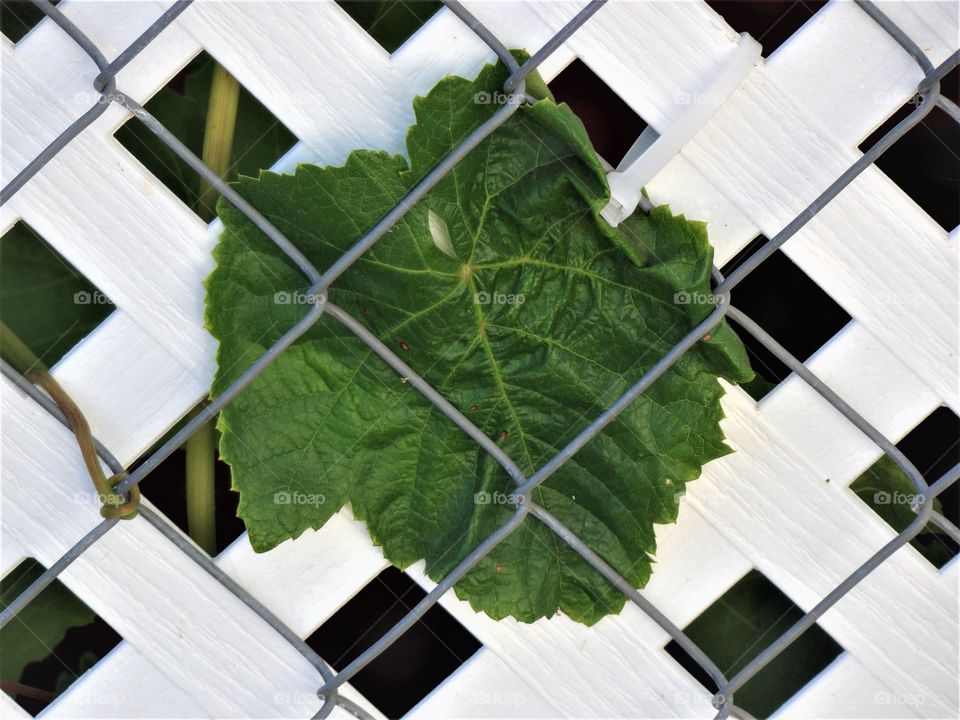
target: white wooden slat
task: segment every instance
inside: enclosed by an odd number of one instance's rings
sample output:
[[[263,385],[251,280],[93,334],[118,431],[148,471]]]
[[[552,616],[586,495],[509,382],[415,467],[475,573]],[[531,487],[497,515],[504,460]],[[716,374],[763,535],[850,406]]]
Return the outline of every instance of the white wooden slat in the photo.
[[[444,36],[434,39],[422,34],[422,42],[418,42],[416,38],[413,43],[407,45],[396,57],[397,64],[405,57],[424,58],[429,58],[432,63],[430,67],[424,59],[422,74],[418,78],[417,82],[422,83],[424,89],[428,89],[435,79],[430,73],[435,72],[442,73],[445,67],[444,63],[452,64],[454,62],[450,57],[462,48],[460,37],[456,38],[456,42],[452,42]],[[333,161],[333,158],[337,157],[337,153],[343,153],[356,146],[367,145],[371,144],[366,142],[362,143],[357,138],[353,138],[352,135],[338,144],[334,141],[327,141],[324,132],[330,136],[336,135],[339,132],[342,136],[344,128],[332,128],[325,127],[321,128],[316,128],[317,137],[310,138],[316,147],[322,150],[329,157],[323,158],[326,161]],[[381,138],[390,150],[399,148],[399,140],[403,128],[407,122],[397,122],[393,115],[386,119],[396,122],[395,134],[389,137]],[[377,66],[377,73],[371,73],[371,78],[367,78],[367,84],[361,86],[356,88],[356,92],[359,94],[366,92],[370,87],[376,87],[383,84],[379,74],[385,72],[381,66]],[[466,34],[467,40],[464,42],[472,47],[478,53],[476,57],[480,58],[483,54],[483,49],[477,45],[475,40],[459,26],[460,33]],[[442,14],[430,26],[439,26],[439,22],[449,22],[453,27],[457,27],[457,21],[450,18],[448,14]],[[226,56],[242,51],[242,43],[239,49],[223,48],[221,53]],[[531,37],[537,25],[528,23],[523,29],[527,32],[527,37]],[[270,95],[276,88],[276,84],[266,83],[269,87],[261,89],[266,95]],[[296,572],[297,568],[297,562],[291,562],[288,566],[291,573]],[[258,28],[247,28],[246,33],[252,38]],[[226,63],[232,70],[236,68],[237,64],[232,65],[225,57],[219,58]],[[287,53],[300,59],[304,59],[305,56],[294,51]],[[398,110],[398,112],[410,113],[408,103]],[[209,27],[205,27],[202,32],[212,33],[217,29],[213,26]],[[476,67],[469,62],[479,62],[471,56],[471,60],[464,63],[466,67]],[[249,73],[263,73],[263,68],[251,69]],[[368,128],[364,131],[372,135],[377,128]],[[747,223],[740,223],[741,227],[737,232],[743,232],[743,227],[747,227]],[[410,87],[403,87],[401,93],[405,92],[410,93]],[[783,53],[778,53],[775,60],[779,60],[784,56]],[[693,73],[689,76],[694,80],[698,79],[696,73]],[[343,35],[342,29],[338,27],[337,36]],[[716,234],[711,227],[711,235],[716,241]],[[701,508],[704,502],[709,503],[709,495],[707,500],[701,499]],[[705,41],[704,37],[697,36],[698,42]],[[558,61],[553,67],[558,68],[563,65]],[[713,218],[715,213],[706,214],[703,215]],[[786,386],[777,391],[782,393],[786,388]],[[418,49],[422,47],[427,49],[425,52]],[[300,17],[295,14],[286,17]],[[263,557],[270,557],[274,555],[273,553]],[[706,183],[704,187],[709,188],[709,183]],[[784,47],[784,51],[793,44]],[[418,48],[417,52],[413,52],[413,48]],[[384,126],[389,126],[388,122],[384,122]],[[130,309],[124,304],[124,310]],[[369,39],[364,39],[364,42],[369,43]],[[280,13],[284,12],[281,5]],[[244,83],[247,84],[249,80],[247,78]],[[321,534],[327,531],[326,527]],[[544,72],[549,78],[549,73]],[[408,68],[412,72],[414,68]],[[714,195],[716,193],[704,193]],[[910,387],[909,383],[904,387]],[[564,18],[570,16],[565,14]],[[660,572],[665,568],[661,567]],[[242,24],[239,20],[237,24]],[[372,76],[377,74],[377,78]],[[394,88],[396,84],[390,86]],[[345,117],[350,117],[348,113]],[[292,123],[288,123],[292,128]],[[393,143],[392,147],[388,143]],[[289,545],[295,545],[294,542]],[[231,554],[234,548],[231,548]],[[342,591],[347,588],[341,588]],[[897,417],[902,420],[901,416]]]
[[[22,561],[28,557],[27,553],[22,550],[19,544],[5,534],[0,537],[0,578],[5,577],[8,573],[16,568]],[[3,507],[0,503],[0,515],[3,511]]]
[[[807,720],[811,718],[861,718],[865,720],[877,720],[884,718],[924,717],[923,702],[917,694],[905,695],[891,692],[862,666],[854,656],[844,653],[779,709],[772,717],[776,720]]]
[[[218,557],[218,566],[247,588],[263,603],[272,609],[289,627],[302,636],[309,635],[357,592],[389,565],[378,548],[373,546],[363,525],[353,520],[348,511],[342,511],[330,519],[322,532],[309,532],[266,553],[255,553],[244,534]]]
[[[199,378],[210,378],[213,342],[202,326],[202,295],[196,291],[212,267],[209,237],[205,225],[165,188],[157,186],[152,176],[115,141],[96,137],[105,126],[114,125],[123,114],[115,106],[70,144],[9,202],[7,210],[23,218],[74,266]],[[65,127],[73,117],[29,77],[17,56],[4,52],[3,77],[6,103],[3,119],[4,137],[24,136],[43,117],[50,126]],[[43,147],[42,143],[4,143],[4,168],[16,168],[26,163]]]
[[[118,718],[141,717],[176,718],[213,717],[189,696],[184,694],[170,677],[159,669],[131,643],[124,641],[88,672],[46,712],[45,717],[60,718]],[[305,573],[283,558],[283,551],[260,555],[253,554],[244,534],[233,546],[216,559],[218,565],[269,607],[293,630],[305,638],[316,626],[302,621],[303,610],[312,607],[312,602],[329,603],[331,597],[336,598],[332,607],[328,604],[322,608],[331,613],[359,588],[360,564],[368,557],[376,558],[377,553],[370,548],[369,540],[364,544],[324,546],[327,558],[347,567],[324,566],[322,570],[329,572],[337,571],[341,581],[339,587],[333,583],[324,583],[322,575]],[[348,683],[340,692],[379,720],[383,715]],[[302,691],[276,688],[272,696],[276,704],[287,705],[302,701]],[[315,534],[310,534],[295,543],[287,543],[284,548],[299,544],[305,557],[311,553],[323,560]],[[348,518],[336,517],[330,524],[346,538],[356,540],[356,525]],[[239,573],[230,559],[241,545],[248,553]],[[285,594],[294,602],[276,602],[277,596]],[[375,570],[382,569],[382,556]]]
[[[5,718],[21,720],[29,720],[32,716],[21,707],[8,695],[4,692],[0,692],[0,708]]]
[[[380,551],[372,546],[366,531],[343,511],[318,532],[310,532],[263,555],[256,555],[242,537],[218,559],[221,567],[252,591],[299,634],[307,635],[385,566]],[[639,643],[636,624],[645,627],[649,620],[630,611],[594,642],[594,652],[605,658],[600,664],[566,662],[563,647],[575,649],[591,632],[563,618],[531,626],[495,622],[474,612],[450,596],[443,603],[472,632],[503,659],[519,649],[527,658],[512,667],[522,681],[538,689],[525,692],[526,701],[539,707],[551,698],[568,693],[586,695],[591,684],[618,682],[611,674],[612,661],[628,658],[638,674],[647,674],[655,664],[664,663],[671,668],[670,681],[656,688],[660,675],[648,679],[651,709],[661,713],[674,696],[683,697],[691,713],[697,709],[693,698],[706,698],[705,692],[669,659],[658,655],[633,657]],[[658,528],[660,568],[647,594],[678,623],[684,626],[749,569],[745,561],[690,509],[686,509],[681,525]],[[628,717],[639,693],[621,691],[606,705],[609,713]],[[528,655],[534,651],[557,659],[556,664],[534,663]],[[524,650],[531,641],[528,632],[538,630],[537,650]],[[661,647],[668,640],[657,627],[649,629]],[[414,570],[409,573],[428,588],[433,585]],[[709,573],[701,571],[705,564],[717,568]],[[462,678],[459,687],[469,687],[470,683]],[[565,704],[559,704],[556,711],[563,715]]]
[[[448,720],[464,718],[524,718],[529,720],[562,717],[558,709],[547,702],[493,653],[485,648],[481,649],[405,716],[406,720]]]
[[[123,641],[81,677],[44,712],[44,718],[71,719],[87,718],[94,720],[141,718],[155,718],[159,720],[217,718],[186,694],[170,677],[155,666],[130,643]],[[342,695],[358,704],[376,720],[384,720],[383,715],[348,684],[341,691]],[[286,705],[302,702],[305,698],[302,692],[274,688],[271,697],[277,705]],[[352,716],[339,708],[330,715],[336,720],[345,720]]]
[[[16,45],[15,52],[22,62],[28,65],[40,85],[48,90],[61,103],[66,103],[79,115],[93,104],[93,81],[99,71],[86,53],[53,22],[45,18]],[[112,60],[143,32],[172,4],[172,0],[69,0],[58,5],[60,10],[94,42],[108,60]],[[150,44],[138,57],[138,65],[133,73],[128,65],[118,76],[118,86],[127,91],[139,84],[146,83],[155,88],[161,87],[169,77],[166,68],[171,56],[187,58],[197,51],[189,37],[175,24],[163,32],[160,53]]]
[[[788,243],[785,251],[853,316],[862,322],[955,409],[960,407],[955,369],[958,323],[955,310],[956,256],[942,229],[875,167],[862,175]],[[840,141],[805,108],[808,87],[788,88],[775,69],[785,61],[786,45],[776,64],[757,67],[682,154],[713,186],[770,238],[855,160],[859,153]],[[655,129],[662,130],[683,108],[676,98],[699,88],[732,49],[733,38],[715,32],[716,15],[700,3],[647,3],[640,12],[633,3],[609,3],[567,44]],[[496,34],[511,40],[531,26],[528,14],[511,15],[512,5],[479,3],[468,5]],[[576,11],[576,3],[547,3],[528,6],[553,31]],[[954,48],[941,43],[929,49],[932,61],[942,61]],[[894,291],[913,302],[891,302],[877,291]],[[858,26],[846,26],[848,36],[859,42]],[[836,84],[847,85],[843,75],[833,74]],[[905,67],[914,61],[903,55]],[[864,28],[873,21],[863,16]],[[642,36],[642,44],[630,40]]]
[[[258,617],[140,517],[115,527],[82,555],[60,576],[64,583],[208,713],[216,717],[245,715],[298,718],[316,710],[320,703],[309,699],[317,687],[318,675],[308,662]],[[53,562],[100,519],[71,433],[5,380],[0,391],[7,419],[19,432],[3,435],[4,502],[17,507],[18,513],[4,515],[5,531],[22,544],[29,543],[31,555],[47,566]],[[280,689],[297,695],[292,704],[276,703],[274,694]]]
[[[570,663],[563,648],[575,650],[592,635],[588,630],[562,617],[530,626],[509,622],[494,622],[448,594],[441,603],[509,667],[540,694],[538,706],[550,698],[559,713],[576,712],[564,709],[579,694],[582,712],[587,712],[592,684],[638,688],[627,693],[621,688],[601,704],[607,714],[630,717],[641,711],[635,704],[640,697],[649,697],[648,711],[660,714],[675,694],[685,698],[692,714],[706,694],[688,675],[662,654],[633,656],[639,647],[650,646],[647,635],[640,641],[637,633],[646,632],[657,638],[654,647],[664,645],[669,640],[642,615],[629,610],[622,618],[612,619],[599,640],[594,637],[593,650],[601,660]],[[308,634],[385,565],[379,550],[373,547],[364,528],[343,511],[319,531],[310,532],[263,555],[254,555],[248,543],[240,539],[225,552],[220,565],[243,584],[258,582],[255,593],[300,634]],[[681,524],[658,528],[658,571],[645,593],[678,624],[685,625],[750,569],[749,563],[691,509],[685,507]],[[628,659],[638,678],[611,675],[611,663]],[[434,585],[415,568],[407,572],[428,589]],[[671,672],[647,677],[658,663],[666,663]],[[705,565],[714,569],[704,574]],[[549,663],[542,658],[557,658]]]
[[[321,530],[308,532],[294,540],[285,542],[269,552],[260,554],[254,553],[244,534],[217,558],[220,567],[252,592],[258,599],[269,607],[293,630],[304,637],[309,635],[388,565],[379,548],[374,546],[363,524],[354,520],[348,510],[341,510]],[[527,686],[523,691],[525,701],[532,707],[550,707],[549,701]],[[457,688],[482,686],[482,678],[472,679],[472,670],[462,667],[457,672],[471,675],[470,681],[461,676],[456,683]],[[432,704],[425,699],[423,712],[434,713]],[[483,668],[498,668],[493,660],[482,662]],[[519,689],[524,683],[517,680],[511,687]],[[445,700],[440,700],[440,707],[445,707]]]
[[[913,60],[905,57],[889,37],[849,1],[830,3],[773,55],[768,64],[776,73],[781,86],[821,122],[823,127],[852,148],[856,146],[909,98],[916,86],[917,66]],[[647,188],[654,202],[668,202],[690,216],[709,219],[711,241],[716,246],[718,263],[723,264],[760,231],[756,224],[749,221],[740,209],[720,194],[681,153]],[[921,5],[923,12],[946,13],[939,25],[948,30],[957,26],[956,11],[951,3],[903,3],[883,2],[882,9],[888,13],[910,13],[909,9]],[[949,45],[924,43],[926,51],[935,50],[934,59],[943,60]],[[703,194],[713,200],[708,212],[697,212],[703,202]],[[783,251],[791,257],[792,245],[788,242]],[[710,189],[705,192],[699,186],[705,181]]]
[[[204,707],[183,691],[165,674],[153,665],[128,642],[123,641],[92,668],[77,679],[43,714],[43,718],[100,720],[130,718],[196,719],[213,717]]]
[[[833,2],[821,10],[811,22],[812,26],[794,35],[768,62],[783,87],[788,89],[820,123],[851,148],[856,146],[886,120],[892,112],[913,96],[923,73],[917,63],[904,57],[904,52],[894,39],[852,2]],[[912,6],[918,3],[880,2],[879,8],[896,22],[925,50],[948,47],[956,42],[950,30],[957,27],[957,6],[950,2],[925,2],[920,13],[931,18],[932,26],[921,22]],[[942,51],[936,50],[936,60],[943,60]],[[845,82],[837,83],[836,77],[843,77]]]
[[[861,325],[851,323],[805,363],[809,369],[835,391],[870,423],[895,442],[920,423],[941,404],[940,399]],[[792,374],[760,403],[759,417],[762,421],[790,438],[796,451],[833,483],[845,486],[855,479],[880,456],[881,450],[800,378]]]
[[[322,164],[342,164],[351,150],[362,147],[403,153],[406,129],[413,121],[412,98],[425,93],[446,74],[474,74],[490,54],[486,46],[446,11],[431,20],[430,32],[412,39],[392,63],[388,55],[332,0],[306,3],[219,3],[198,5],[189,32],[313,151],[314,160]],[[266,36],[263,28],[276,27],[278,36]],[[317,29],[323,28],[325,42],[316,42]],[[270,63],[262,62],[258,53],[269,53]]]
[[[671,638],[631,602],[620,615],[607,617],[589,629],[563,616],[526,625],[509,619],[496,621],[473,611],[468,604],[449,593],[439,601],[515,673],[552,700],[562,715],[571,717],[705,717],[711,712],[709,694],[662,649]],[[692,508],[684,508],[682,520],[676,525],[657,527],[657,570],[643,593],[680,628],[686,626],[718,597],[750,570],[750,563]],[[407,572],[427,588],[434,586],[422,573],[422,563]]]
[[[209,391],[209,383],[196,378],[148,334],[126,316],[123,311],[115,311],[89,336],[62,359],[53,369],[54,376],[81,408],[86,409],[92,432],[105,443],[112,453],[125,465],[131,464]]]
[[[691,487],[690,500],[745,555],[800,607],[808,610],[895,534],[877,515],[846,488],[829,483],[802,457],[795,454],[790,438],[756,419],[756,406],[741,393],[730,394],[723,404],[729,421],[725,423],[728,441],[738,451],[706,467],[703,479]],[[957,615],[956,591],[915,551],[909,547],[897,552],[848,594],[818,623],[894,692],[924,692],[930,712],[951,715],[956,708],[955,626]]]

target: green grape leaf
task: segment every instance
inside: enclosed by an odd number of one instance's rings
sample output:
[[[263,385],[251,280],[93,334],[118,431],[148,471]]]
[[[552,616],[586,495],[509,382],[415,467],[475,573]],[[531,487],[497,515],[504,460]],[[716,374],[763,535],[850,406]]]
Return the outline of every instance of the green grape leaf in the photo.
[[[634,383],[713,309],[708,299],[712,253],[704,226],[659,208],[613,229],[598,216],[609,197],[605,175],[579,120],[568,108],[547,97],[521,109],[469,154],[372,249],[334,283],[329,300],[351,313],[501,446],[529,477]],[[389,559],[401,568],[425,558],[427,574],[439,580],[513,514],[510,480],[501,467],[340,323],[326,314],[220,414],[221,455],[231,466],[250,540],[260,552],[321,525],[347,503]],[[730,328],[722,323],[533,494],[533,499],[561,520],[637,588],[647,581],[655,548],[654,523],[675,522],[685,483],[699,476],[703,464],[730,451],[722,441],[719,375],[737,383],[753,377],[744,350]],[[409,158],[356,150],[342,167],[300,166],[294,175],[261,174],[238,182],[238,189],[321,269],[329,267],[446,154],[497,110],[506,69],[487,65],[473,81],[451,76],[413,103],[417,121],[406,137]],[[215,251],[217,266],[207,283],[207,323],[220,345],[213,394],[217,395],[306,312],[304,279],[262,233],[225,201],[218,207],[226,228]],[[562,611],[585,624],[620,610],[625,598],[538,520],[531,516],[455,586],[458,594],[489,615],[531,621]],[[544,88],[535,76],[527,87]]]

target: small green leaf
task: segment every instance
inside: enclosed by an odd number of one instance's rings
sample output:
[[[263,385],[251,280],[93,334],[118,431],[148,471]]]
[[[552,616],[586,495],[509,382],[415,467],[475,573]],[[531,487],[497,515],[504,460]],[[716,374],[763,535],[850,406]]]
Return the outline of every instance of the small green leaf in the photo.
[[[197,157],[202,155],[204,134],[215,61],[209,55],[201,54],[182,71],[182,92],[175,89],[172,83],[160,89],[144,107]],[[256,173],[260,168],[268,167],[295,144],[296,138],[254,96],[241,86],[231,158],[230,180],[240,175]],[[197,206],[201,180],[197,173],[142,123],[131,119],[116,132],[116,139],[144,164],[158,180],[190,207]]]
[[[19,681],[26,666],[49,655],[70,628],[89,624],[95,620],[95,613],[58,581],[54,581],[35,598],[10,622],[0,630],[0,678],[10,682]],[[44,572],[44,568],[34,560],[28,560],[21,564],[0,581],[0,608],[4,608]]]
[[[609,198],[605,175],[580,122],[567,107],[545,99],[523,108],[465,158],[375,246],[334,284],[329,299],[353,314],[504,449],[528,475],[540,468],[665,355],[713,307],[675,301],[678,294],[708,295],[712,254],[703,224],[687,221],[662,207],[611,229],[598,215]],[[438,580],[512,515],[511,482],[501,467],[338,322],[326,315],[221,413],[221,456],[230,463],[243,517],[254,549],[264,550],[322,524],[347,503],[399,568],[425,558],[428,575]],[[655,549],[654,524],[675,521],[685,483],[699,476],[703,463],[729,452],[722,439],[719,374],[737,383],[753,376],[737,336],[723,323],[540,488],[533,496],[637,587],[647,582]],[[413,103],[418,123],[408,131],[408,159],[372,151],[354,151],[342,167],[300,166],[293,177],[265,173],[236,187],[322,270],[332,264],[445,155],[499,108],[474,99],[492,96],[508,76],[501,65],[485,67],[474,82],[451,76]],[[225,231],[215,252],[218,265],[208,282],[207,324],[220,343],[213,393],[217,395],[304,314],[304,280],[269,240],[229,204],[220,202]],[[457,593],[489,615],[531,621],[562,611],[587,624],[622,608],[624,597],[540,522],[530,517],[456,586]]]
[[[440,0],[337,0],[338,4],[369,34],[389,52],[395,51],[434,14],[442,7]]]
[[[0,238],[0,319],[48,366],[52,366],[109,315],[115,307],[104,295],[23,222],[19,222]]]
[[[684,633],[705,653],[728,678],[733,677],[781,635],[803,617],[804,612],[759,571],[752,570],[684,629]],[[735,704],[757,718],[768,718],[844,650],[818,625],[813,625],[735,693]],[[713,692],[717,689],[711,680],[701,679]]]
[[[916,487],[907,475],[894,461],[885,454],[851,484],[850,488],[886,522],[899,534],[918,517],[910,505],[918,495]],[[916,538],[910,542],[926,559],[937,567],[941,567],[955,556],[949,545],[941,539],[947,536],[936,524],[928,523]],[[933,510],[943,513],[942,506],[938,498],[933,499]]]

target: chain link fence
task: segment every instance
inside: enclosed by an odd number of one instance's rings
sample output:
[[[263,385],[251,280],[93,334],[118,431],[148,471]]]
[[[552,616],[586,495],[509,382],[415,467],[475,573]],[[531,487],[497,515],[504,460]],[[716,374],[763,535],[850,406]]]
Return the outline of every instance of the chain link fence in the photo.
[[[117,86],[116,76],[193,2],[178,0],[111,62],[69,18],[46,0],[32,1],[83,49],[101,71],[93,83],[100,99],[55,139],[0,191],[0,205],[4,204],[72,140],[116,102],[130,112],[281,248],[308,280],[313,301],[307,313],[229,387],[115,487],[116,493],[127,494],[259,375],[271,363],[325,314],[337,319],[497,461],[515,483],[520,502],[510,520],[489,536],[387,633],[337,674],[294,632],[214,564],[162,516],[143,506],[141,515],[261,617],[313,664],[324,682],[316,693],[323,703],[315,718],[326,718],[337,705],[361,718],[369,715],[337,691],[413,625],[480,560],[531,515],[549,528],[666,631],[715,683],[716,719],[751,716],[734,704],[734,694],[800,636],[863,579],[932,521],[955,537],[958,530],[932,508],[934,499],[960,478],[960,464],[930,484],[898,448],[750,318],[731,304],[731,291],[788,240],[882,154],[937,106],[960,123],[960,108],[940,94],[940,80],[960,62],[960,51],[936,68],[911,38],[868,0],[857,0],[857,4],[914,58],[924,73],[913,111],[843,173],[804,210],[725,278],[714,268],[716,309],[661,358],[645,375],[548,462],[528,478],[498,446],[349,313],[326,300],[326,290],[471,151],[531,99],[524,92],[525,78],[597,12],[607,0],[592,0],[526,62],[519,64],[505,46],[456,0],[444,0],[444,4],[489,46],[511,73],[503,88],[508,101],[428,173],[396,206],[328,269],[321,272],[268,220],[200,160],[151,115]],[[917,490],[914,521],[824,597],[812,609],[732,677],[728,677],[675,624],[562,523],[531,500],[531,493],[611,422],[726,316],[754,337],[868,437],[908,476]],[[0,614],[0,627],[7,624],[71,563],[121,520],[107,517],[64,554]],[[64,424],[68,421],[56,403],[4,361],[2,373]],[[98,443],[97,452],[115,474],[125,470],[110,452]]]

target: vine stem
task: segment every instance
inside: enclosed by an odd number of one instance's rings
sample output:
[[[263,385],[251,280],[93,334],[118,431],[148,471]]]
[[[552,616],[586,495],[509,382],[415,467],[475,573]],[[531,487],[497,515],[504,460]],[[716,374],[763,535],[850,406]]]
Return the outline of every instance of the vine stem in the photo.
[[[107,478],[104,474],[98,458],[94,440],[88,423],[80,408],[49,372],[46,366],[6,324],[0,321],[0,346],[7,361],[26,379],[44,390],[61,409],[74,432],[85,466],[102,504],[101,513],[103,517],[131,518],[137,516],[139,503],[139,489],[135,485],[128,498],[114,491],[114,486],[126,477],[124,473]]]
[[[214,555],[216,548],[215,483],[216,453],[216,437],[215,424],[213,420],[203,426],[185,443],[186,461],[186,495],[188,534],[207,554]],[[219,64],[215,63],[205,126],[202,161],[223,179],[227,179],[230,169],[240,89],[239,83]],[[216,216],[216,203],[220,195],[205,179],[201,178],[197,206],[197,213],[208,222]]]

